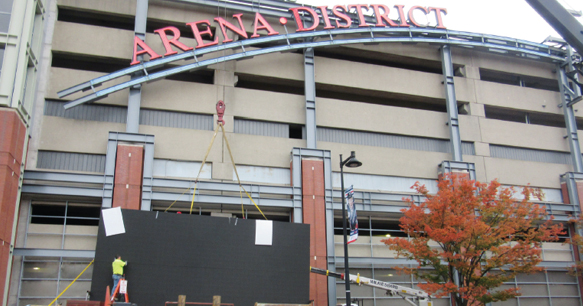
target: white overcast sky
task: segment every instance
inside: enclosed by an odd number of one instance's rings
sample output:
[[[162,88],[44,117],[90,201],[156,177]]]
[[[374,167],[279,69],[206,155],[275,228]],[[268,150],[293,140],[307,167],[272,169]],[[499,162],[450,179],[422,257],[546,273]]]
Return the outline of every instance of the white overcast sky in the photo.
[[[367,1],[363,0],[297,0],[297,3],[307,4],[315,6],[328,5],[331,9],[332,5],[365,4],[386,4],[390,9],[396,4],[404,4],[407,12],[409,7],[416,5],[446,8],[448,13],[444,18],[444,24],[448,29],[478,33],[489,34],[522,39],[540,43],[549,36],[560,36],[538,14],[525,0],[398,0],[394,1],[380,0],[371,0]],[[566,8],[579,11],[583,10],[583,0],[560,0],[559,2]],[[393,17],[396,12],[392,11],[389,16]],[[583,24],[583,18],[579,17],[578,20]]]

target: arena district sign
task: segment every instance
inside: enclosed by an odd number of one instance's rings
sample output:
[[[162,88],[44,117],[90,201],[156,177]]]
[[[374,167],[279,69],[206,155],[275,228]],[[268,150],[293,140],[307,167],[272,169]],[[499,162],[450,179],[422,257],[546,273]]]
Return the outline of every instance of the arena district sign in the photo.
[[[364,18],[366,26],[351,26],[347,29],[345,19],[338,17],[329,9],[326,14],[331,26],[326,29],[317,29],[313,26],[317,10],[321,11],[325,6],[312,9],[313,13],[303,7],[296,7],[277,16],[293,17],[301,22],[302,32],[298,25],[295,33],[278,34],[265,19],[250,8],[246,11],[256,15],[263,23],[256,21],[251,39],[245,39],[247,33],[239,22],[239,28],[225,21],[216,21],[224,32],[228,29],[236,33],[241,32],[242,39],[231,41],[226,36],[222,44],[218,44],[218,38],[202,41],[202,35],[211,36],[210,20],[198,21],[195,32],[201,36],[195,49],[180,43],[182,52],[179,54],[171,49],[174,42],[178,42],[179,36],[169,39],[167,35],[181,34],[177,28],[169,27],[159,29],[168,42],[164,45],[167,53],[163,57],[148,47],[142,39],[134,40],[133,62],[131,66],[81,83],[58,92],[59,99],[75,93],[90,91],[90,93],[65,103],[64,108],[69,109],[81,104],[94,102],[106,97],[110,94],[145,83],[161,80],[173,75],[206,67],[223,62],[246,59],[273,53],[305,49],[356,44],[379,43],[425,43],[469,48],[474,50],[515,57],[528,58],[555,63],[563,63],[567,56],[566,52],[547,45],[504,37],[484,34],[447,30],[441,20],[442,14],[448,14],[445,8],[433,8],[413,7],[407,12],[413,19],[409,18],[407,26],[400,21],[405,15],[402,6],[395,6],[397,14],[399,7],[403,10],[398,21],[390,20],[398,26],[393,28],[384,18],[388,13],[379,14],[382,26],[377,26],[379,15],[371,16],[343,10],[337,12],[347,16],[354,23],[365,24],[359,19]],[[199,60],[204,55],[219,52],[225,50],[238,50],[242,51]],[[431,26],[420,24],[417,18],[422,14],[432,17]],[[132,76],[130,80],[108,86],[98,87],[124,76]],[[195,60],[184,65],[163,67],[167,64],[188,59]],[[313,25],[308,28],[300,16],[295,17],[294,12],[306,18]],[[141,61],[135,60],[145,54],[156,60]],[[260,30],[268,31],[266,36],[252,37]],[[287,18],[280,18],[279,22],[283,25],[287,24]],[[325,17],[317,16],[323,19],[323,25],[327,26]],[[235,14],[233,18],[239,19],[242,15]],[[344,6],[333,6],[338,10]],[[360,9],[368,6],[361,4]],[[358,8],[355,4],[349,8]],[[246,46],[254,49],[245,50]],[[332,27],[333,22],[337,27]]]
[[[442,14],[447,15],[447,9],[443,8],[415,6],[411,7],[405,16],[404,5],[395,5],[400,20],[396,22],[388,17],[390,10],[386,5],[380,4],[351,4],[346,7],[342,5],[335,5],[331,11],[334,16],[332,22],[328,12],[328,6],[316,7],[320,11],[320,15],[311,7],[300,7],[290,8],[296,22],[296,32],[312,31],[316,29],[322,17],[326,30],[352,27],[352,19],[347,13],[354,8],[358,16],[359,22],[359,27],[408,27],[412,26],[419,27],[424,27],[415,20],[414,13],[418,11],[428,15],[434,13],[438,29],[444,29]],[[171,26],[153,31],[159,35],[166,51],[165,56],[176,54],[179,52],[172,49],[172,45],[183,51],[188,51],[194,49],[178,41],[181,35],[179,28]],[[197,43],[196,49],[202,48],[218,44],[220,39],[215,35],[215,40],[204,43],[203,36],[214,39],[209,19],[185,24],[191,28]],[[243,13],[233,15],[239,24],[239,28],[221,17],[213,18],[219,26],[223,35],[223,43],[234,41],[227,36],[227,29],[235,33],[241,38],[249,39],[241,18]],[[151,60],[163,57],[154,51],[139,37],[134,36],[132,66],[141,62],[137,57],[144,54],[148,54]],[[255,38],[259,37],[258,31],[263,30],[270,36],[279,34],[260,13],[256,12],[253,33],[250,38]],[[367,24],[363,10],[373,9],[373,18],[377,20],[375,24]],[[312,17],[312,25],[308,27],[302,19],[302,15]],[[282,16],[278,21],[283,25],[287,25],[287,19]],[[331,25],[334,20],[336,25]]]

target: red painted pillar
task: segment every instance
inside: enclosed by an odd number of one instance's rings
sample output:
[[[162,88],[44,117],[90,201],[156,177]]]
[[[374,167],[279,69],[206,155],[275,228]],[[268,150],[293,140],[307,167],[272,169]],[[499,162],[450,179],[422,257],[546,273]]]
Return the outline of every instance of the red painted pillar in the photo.
[[[579,200],[579,205],[583,210],[583,181],[581,181],[575,180],[576,190]],[[566,204],[572,204],[570,203],[569,192],[567,182],[562,181],[564,182],[561,182],[561,189],[563,201]]]
[[[144,151],[143,146],[135,145],[119,144],[117,148],[116,164],[113,195],[113,207],[120,207],[123,209],[132,209],[139,210],[141,206],[142,183]]]
[[[327,269],[326,218],[325,198],[324,167],[323,160],[313,159],[302,159],[302,207],[304,224],[310,224],[310,266],[322,269]],[[328,280],[326,276],[310,273],[310,300],[314,300],[314,306],[328,306]]]
[[[0,108],[0,302],[4,300],[5,294],[4,289],[6,284],[8,268],[10,264],[10,245],[13,244],[12,238],[13,228],[15,220],[15,211],[17,204],[19,189],[20,172],[24,149],[26,133],[26,126],[16,111],[12,109],[4,108]]]
[[[567,184],[566,182],[561,182],[561,190],[564,204],[570,204],[569,193],[568,189]],[[581,208],[583,208],[583,181],[576,181],[575,184],[576,184],[577,192],[579,200],[579,203],[578,203]]]

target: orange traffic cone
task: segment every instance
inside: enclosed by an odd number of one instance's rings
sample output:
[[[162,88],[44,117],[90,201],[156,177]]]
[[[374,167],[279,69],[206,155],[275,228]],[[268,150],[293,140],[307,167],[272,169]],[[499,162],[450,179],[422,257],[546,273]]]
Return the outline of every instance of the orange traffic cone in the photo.
[[[111,300],[110,287],[108,286],[106,287],[105,304],[103,305],[108,306],[112,305],[111,304]]]

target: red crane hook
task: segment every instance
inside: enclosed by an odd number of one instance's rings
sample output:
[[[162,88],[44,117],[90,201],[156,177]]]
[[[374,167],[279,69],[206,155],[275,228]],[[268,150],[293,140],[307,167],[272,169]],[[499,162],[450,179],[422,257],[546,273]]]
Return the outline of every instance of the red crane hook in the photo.
[[[225,124],[225,122],[223,118],[225,110],[225,103],[221,100],[220,99],[216,105],[216,107],[218,118],[217,123],[222,123],[223,127]]]

